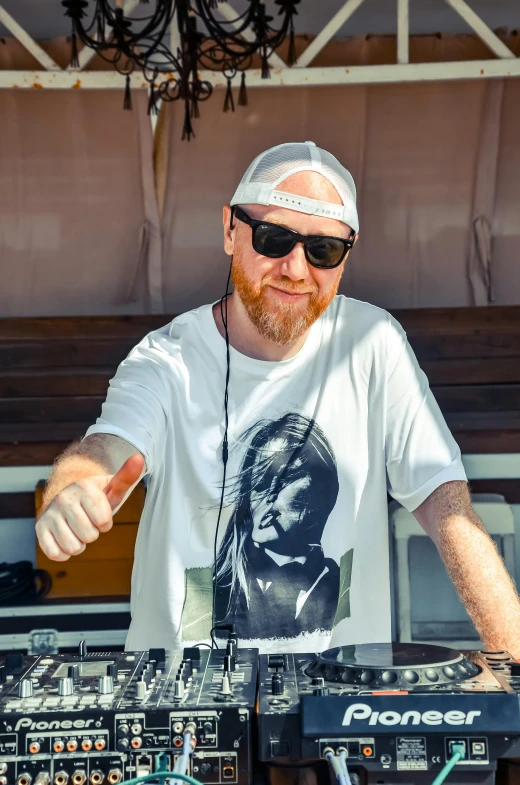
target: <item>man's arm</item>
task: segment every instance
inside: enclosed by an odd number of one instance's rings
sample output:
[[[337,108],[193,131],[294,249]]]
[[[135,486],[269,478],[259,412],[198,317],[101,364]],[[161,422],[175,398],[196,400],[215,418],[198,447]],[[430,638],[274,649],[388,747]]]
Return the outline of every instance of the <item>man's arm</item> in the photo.
[[[125,440],[115,435],[99,433],[88,435],[82,441],[71,443],[56,461],[46,486],[43,497],[43,503],[40,515],[48,506],[59,492],[76,481],[92,476],[111,475],[116,474],[128,458],[136,453],[135,447]]]
[[[49,480],[44,496],[42,508],[36,524],[36,534],[41,548],[48,558],[63,561],[83,552],[87,544],[95,541],[100,533],[108,531],[112,526],[114,513],[143,474],[145,461],[143,455],[123,439],[103,434],[93,434],[81,442],[71,445],[58,460]]]
[[[467,483],[462,481],[453,481],[442,484],[413,513],[422,527],[433,540],[444,562],[448,573],[476,628],[486,649],[504,649],[520,660],[520,601],[514,585],[492,540],[486,531],[482,522],[472,507]]]

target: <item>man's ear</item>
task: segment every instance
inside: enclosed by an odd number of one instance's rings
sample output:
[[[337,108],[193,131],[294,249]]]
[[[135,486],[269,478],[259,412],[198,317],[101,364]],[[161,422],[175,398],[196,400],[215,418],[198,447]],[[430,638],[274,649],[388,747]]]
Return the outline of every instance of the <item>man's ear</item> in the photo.
[[[225,205],[223,208],[223,220],[224,242],[224,250],[227,255],[232,256],[234,247],[234,225],[231,229],[232,217],[232,211],[230,205]]]

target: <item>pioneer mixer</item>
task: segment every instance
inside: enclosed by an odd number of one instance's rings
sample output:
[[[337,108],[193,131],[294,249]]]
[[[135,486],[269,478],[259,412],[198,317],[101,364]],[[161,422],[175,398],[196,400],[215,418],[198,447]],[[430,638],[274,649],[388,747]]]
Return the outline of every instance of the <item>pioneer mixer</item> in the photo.
[[[497,759],[507,757],[520,733],[520,665],[505,652],[460,653],[445,647],[395,644],[348,646],[329,650],[319,655],[261,655],[259,678],[259,759],[295,766],[297,762],[310,762],[325,758],[335,764],[340,756],[350,775],[357,775],[362,783],[430,782],[456,752],[460,755],[451,782],[493,782]]]
[[[159,753],[166,753],[169,769],[190,774],[208,785],[229,784],[244,785],[250,782],[252,765],[251,722],[256,696],[258,650],[237,648],[236,637],[231,634],[223,649],[192,648],[175,655],[160,649],[133,653],[88,653],[83,643],[77,655],[27,656],[9,654],[0,660],[0,785],[114,785],[126,779],[154,772],[158,767]],[[185,768],[175,768],[181,756],[185,756]]]

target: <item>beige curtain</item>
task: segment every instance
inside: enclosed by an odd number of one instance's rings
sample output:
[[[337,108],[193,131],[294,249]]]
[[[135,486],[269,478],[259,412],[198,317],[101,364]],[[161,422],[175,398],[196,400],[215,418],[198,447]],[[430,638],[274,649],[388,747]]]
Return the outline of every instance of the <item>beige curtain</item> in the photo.
[[[143,91],[133,93],[133,112],[122,110],[124,78],[121,91],[53,90],[0,90],[0,281],[0,317],[142,313],[163,311],[161,238],[153,168],[153,132],[146,112],[147,98]],[[0,48],[0,68],[40,68],[18,42],[7,38]],[[43,45],[61,66],[65,66],[70,56],[70,45],[63,38]]]

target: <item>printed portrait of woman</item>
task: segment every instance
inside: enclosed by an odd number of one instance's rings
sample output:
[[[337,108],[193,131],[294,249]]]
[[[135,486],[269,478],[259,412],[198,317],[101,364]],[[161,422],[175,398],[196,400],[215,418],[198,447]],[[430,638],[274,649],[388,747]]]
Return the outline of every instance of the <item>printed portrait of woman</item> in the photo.
[[[237,631],[244,638],[287,638],[318,630],[331,630],[337,605],[339,588],[339,568],[334,560],[325,557],[321,544],[322,535],[328,518],[336,503],[339,487],[336,460],[327,438],[315,421],[299,414],[289,413],[276,420],[259,422],[240,437],[248,446],[236,477],[232,481],[230,493],[234,508],[217,555],[216,568],[216,624],[234,623]]]

